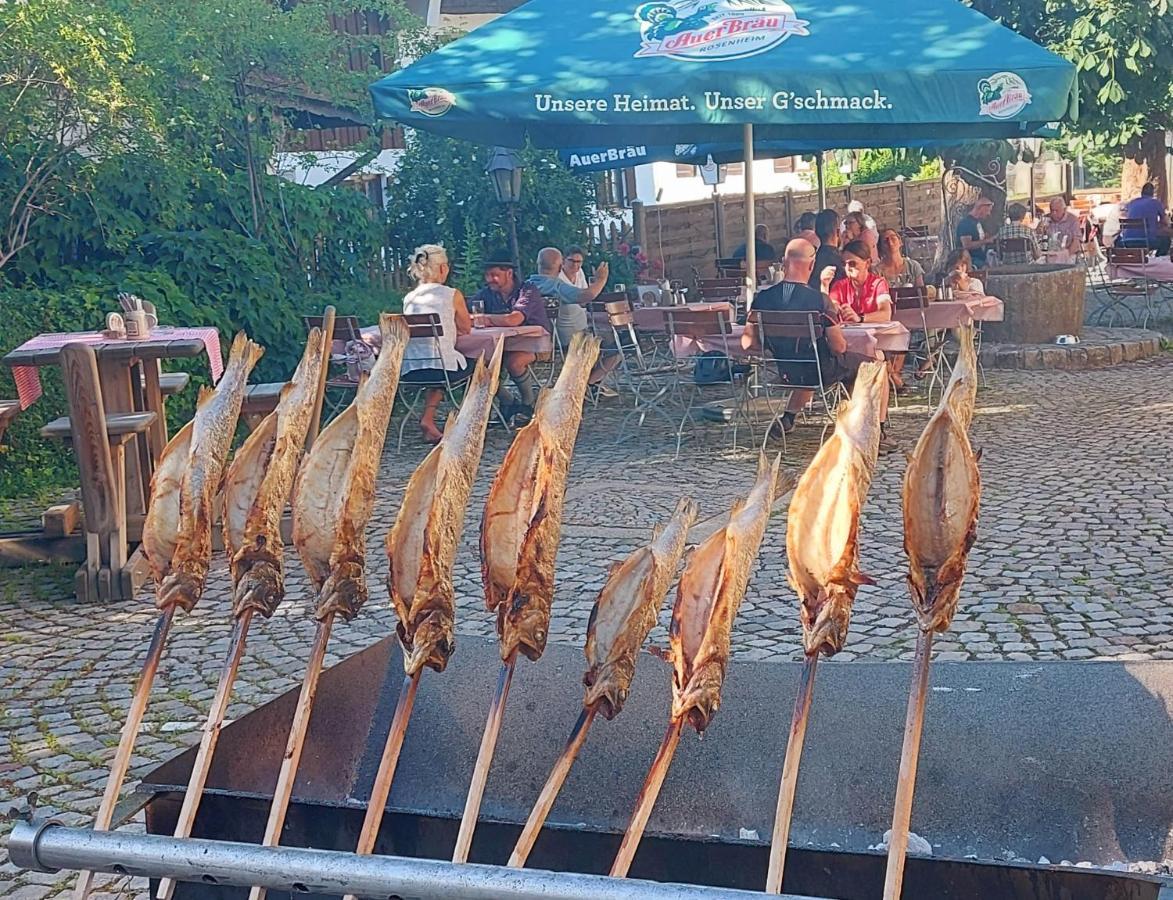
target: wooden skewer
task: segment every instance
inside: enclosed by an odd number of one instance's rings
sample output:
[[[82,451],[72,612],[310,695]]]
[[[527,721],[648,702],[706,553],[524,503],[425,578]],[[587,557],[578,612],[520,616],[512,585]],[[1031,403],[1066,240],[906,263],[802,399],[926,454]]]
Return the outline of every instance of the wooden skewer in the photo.
[[[684,718],[678,717],[671,720],[664,738],[648,772],[645,782],[638,796],[631,821],[625,834],[610,872],[611,877],[625,878],[628,873],[680,739]]]
[[[898,900],[901,894],[919,755],[928,687],[933,633],[921,630],[918,634],[911,687],[906,716],[906,722],[890,840],[884,890],[884,900]]]
[[[175,613],[174,605],[166,608],[159,616],[131,702],[126,722],[123,727],[119,743],[93,827],[97,831],[109,830],[118,798],[129,768],[133,748],[139,733],[153,683]],[[77,900],[86,900],[92,887],[94,873],[84,870],[79,876],[74,895]]]
[[[555,763],[552,771],[539,796],[506,866],[519,868],[523,867],[574,762],[584,743],[597,711],[596,707],[583,708],[564,749]]]
[[[806,655],[796,698],[784,761],[772,837],[766,889],[767,894],[780,894],[791,825],[800,763],[810,711],[819,651]]]
[[[421,671],[405,677],[391,724],[378,770],[372,788],[371,795],[356,849],[358,855],[369,855],[373,850],[384,814],[418,687]],[[354,894],[348,894],[343,900],[358,900]]]
[[[234,623],[229,645],[217,689],[211,704],[174,834],[178,838],[190,837],[202,796],[206,780],[229,703],[235,679],[245,651],[247,637],[254,611],[250,608],[245,610]],[[175,886],[175,880],[166,878],[161,880],[156,895],[157,900],[171,900]]]
[[[331,633],[334,615],[330,614],[318,623],[303,682],[294,713],[262,845],[278,846],[286,816],[306,735],[327,645]],[[250,891],[249,900],[263,900],[267,889],[255,886]]]
[[[453,856],[453,863],[463,863],[467,862],[485,788],[503,718],[504,709],[517,659],[517,650],[514,650],[503,664],[481,742]]]

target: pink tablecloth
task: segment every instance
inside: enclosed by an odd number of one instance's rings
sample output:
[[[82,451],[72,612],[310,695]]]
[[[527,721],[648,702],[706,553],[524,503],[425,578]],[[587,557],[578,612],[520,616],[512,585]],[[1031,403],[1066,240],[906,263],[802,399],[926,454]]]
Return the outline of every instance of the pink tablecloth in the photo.
[[[458,336],[455,342],[456,349],[465,356],[474,358],[478,356],[491,354],[498,340],[504,338],[506,350],[528,352],[537,354],[550,352],[552,348],[552,340],[549,332],[537,325],[524,325],[520,326],[475,328],[470,334]],[[360,330],[364,341],[377,348],[381,345],[378,326],[370,326]]]
[[[922,323],[920,310],[914,309],[897,310],[894,315],[895,320],[911,330],[921,330],[927,325],[929,330],[949,329],[979,321],[1003,321],[1004,305],[1000,299],[992,296],[975,296],[949,301],[933,301],[924,310],[924,322]]]
[[[1145,278],[1153,281],[1168,282],[1173,283],[1173,261],[1168,257],[1151,257],[1142,265],[1115,265],[1110,267],[1110,277],[1115,278]]]
[[[137,343],[180,340],[203,340],[213,381],[218,382],[223,372],[223,365],[218,330],[210,327],[172,327],[160,326],[153,329],[148,339]],[[36,336],[18,347],[15,351],[51,350],[63,347],[71,343],[82,343],[96,346],[120,344],[126,342],[108,338],[100,332],[81,332],[77,333],[47,333]],[[43,393],[37,367],[19,366],[12,369],[22,410],[29,408]]]
[[[910,331],[900,322],[892,321],[841,326],[847,343],[847,353],[872,359],[879,358],[879,351],[902,352],[909,350]],[[728,352],[732,359],[750,355],[741,346],[741,339],[746,326],[733,325],[731,334],[727,338],[717,335],[701,338],[675,338],[674,354],[678,357],[686,357],[702,352]]]

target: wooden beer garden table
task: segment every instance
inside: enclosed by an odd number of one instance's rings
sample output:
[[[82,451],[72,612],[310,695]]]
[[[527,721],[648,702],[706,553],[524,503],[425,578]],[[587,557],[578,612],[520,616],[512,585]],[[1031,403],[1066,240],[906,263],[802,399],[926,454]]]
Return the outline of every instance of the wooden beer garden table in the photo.
[[[120,524],[128,541],[138,543],[149,497],[149,486],[154,467],[167,442],[164,400],[160,382],[160,360],[190,358],[207,353],[213,380],[218,380],[223,370],[218,332],[213,328],[175,328],[159,326],[144,340],[112,339],[99,332],[58,333],[38,335],[5,355],[2,362],[12,369],[22,410],[29,408],[41,395],[39,369],[62,364],[62,351],[67,345],[84,344],[92,348],[96,361],[100,398],[106,414],[155,413],[149,428],[126,439],[125,466],[125,489]],[[47,515],[45,533],[0,538],[0,565],[40,560],[79,560],[85,558],[86,542],[80,535],[72,536],[73,524],[51,526]],[[67,391],[76,391],[75,385],[66,384]],[[134,570],[134,580],[139,580],[139,569]],[[66,515],[67,524],[77,517]]]

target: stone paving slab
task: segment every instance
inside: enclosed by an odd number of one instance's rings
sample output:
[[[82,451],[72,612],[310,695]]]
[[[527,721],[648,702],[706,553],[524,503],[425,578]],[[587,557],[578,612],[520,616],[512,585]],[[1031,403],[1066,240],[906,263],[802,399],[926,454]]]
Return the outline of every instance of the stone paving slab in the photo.
[[[983,450],[984,494],[979,532],[954,629],[934,642],[940,659],[1173,659],[1173,428],[1173,356],[1166,354],[1145,362],[1088,372],[989,371],[973,426],[974,444]],[[36,790],[41,808],[76,824],[94,813],[154,618],[147,595],[133,602],[81,606],[71,598],[71,572],[49,567],[0,571],[0,811]],[[568,493],[551,640],[581,646],[590,607],[610,565],[641,544],[686,491],[699,500],[703,517],[721,515],[753,479],[754,455],[728,452],[718,430],[704,444],[687,443],[679,461],[672,460],[676,442],[651,428],[621,445],[614,444],[616,412],[588,409]],[[131,777],[196,741],[228,638],[228,574],[223,559],[216,560],[204,602],[175,625],[136,752]],[[910,659],[915,629],[904,583],[899,492],[905,462],[898,453],[881,460],[862,523],[863,569],[877,581],[859,592],[848,647],[832,661]],[[298,683],[313,633],[304,574],[292,566],[286,602],[271,621],[254,625],[229,716],[235,718]],[[786,583],[784,506],[773,517],[734,632],[733,653],[743,659],[797,659],[801,651],[794,595]],[[382,545],[409,475],[426,450],[409,442],[401,454],[386,453],[369,541],[372,602],[355,623],[336,627],[327,661],[331,664],[394,630],[383,584],[387,565]],[[482,605],[476,542],[480,506],[509,438],[491,431],[465,531],[456,574],[459,632],[492,635],[494,623]],[[56,897],[71,879],[17,871],[0,851],[0,897]],[[926,419],[926,407],[904,400],[892,417],[894,435],[910,449]],[[799,427],[783,464],[799,471],[817,448],[820,427]],[[101,882],[108,896],[142,896],[143,885],[112,878]],[[650,640],[666,645],[667,608]]]

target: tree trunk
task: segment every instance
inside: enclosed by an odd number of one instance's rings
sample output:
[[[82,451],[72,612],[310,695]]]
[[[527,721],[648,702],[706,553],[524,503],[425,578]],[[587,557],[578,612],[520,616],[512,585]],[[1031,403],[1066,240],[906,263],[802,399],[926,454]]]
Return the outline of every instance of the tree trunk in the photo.
[[[1156,197],[1168,206],[1170,199],[1170,187],[1167,176],[1165,134],[1164,130],[1154,129],[1145,133],[1124,148],[1125,157],[1122,171],[1121,194],[1123,200],[1127,201],[1140,195],[1142,186],[1149,181],[1156,187]]]

